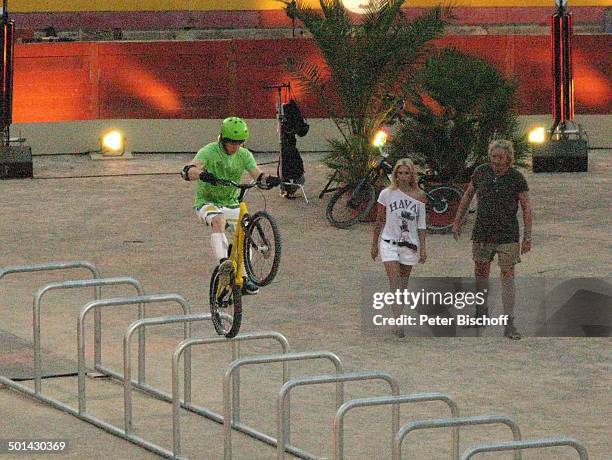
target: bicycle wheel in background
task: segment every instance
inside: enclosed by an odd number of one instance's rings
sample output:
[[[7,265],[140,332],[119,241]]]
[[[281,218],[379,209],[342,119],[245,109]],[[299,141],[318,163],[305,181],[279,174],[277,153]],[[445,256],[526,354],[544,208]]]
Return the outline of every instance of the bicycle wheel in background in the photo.
[[[219,272],[218,265],[214,270],[211,278],[209,295],[211,316],[212,322],[216,332],[228,338],[232,338],[237,335],[241,325],[242,313],[241,292],[240,288],[236,283],[235,274],[233,273],[224,282]],[[231,320],[224,318],[222,314],[226,314],[230,316]]]
[[[370,212],[375,203],[376,197],[376,192],[371,183],[359,183],[356,187],[346,186],[334,193],[329,202],[326,211],[326,216],[329,222],[336,227],[344,229],[348,228],[356,223]]]
[[[463,191],[451,186],[436,186],[427,192],[428,203],[427,206],[427,228],[437,231],[449,231],[452,227],[455,216],[460,202],[463,195]]]
[[[243,252],[246,273],[252,282],[260,287],[270,284],[276,276],[280,264],[281,254],[281,241],[280,232],[277,224],[273,217],[266,211],[259,211],[250,217],[248,226],[245,231],[244,254]]]

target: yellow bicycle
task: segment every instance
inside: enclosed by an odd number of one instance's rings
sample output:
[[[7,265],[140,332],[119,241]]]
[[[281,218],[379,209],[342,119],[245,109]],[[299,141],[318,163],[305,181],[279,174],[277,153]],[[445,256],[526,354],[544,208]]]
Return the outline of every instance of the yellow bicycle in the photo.
[[[243,200],[247,191],[255,186],[266,189],[271,188],[260,183],[244,184],[238,184],[232,181],[216,178],[216,185],[230,186],[240,189],[239,199],[240,211],[229,255],[232,267],[229,272],[221,268],[224,264],[217,266],[212,273],[209,293],[212,322],[217,333],[228,338],[234,337],[239,331],[242,320],[242,286],[244,282],[243,277],[245,273],[255,285],[262,287],[271,283],[277,274],[281,256],[281,239],[278,226],[273,216],[264,210],[257,211],[253,216],[249,215],[247,205]],[[232,320],[224,319],[220,313],[226,313]]]

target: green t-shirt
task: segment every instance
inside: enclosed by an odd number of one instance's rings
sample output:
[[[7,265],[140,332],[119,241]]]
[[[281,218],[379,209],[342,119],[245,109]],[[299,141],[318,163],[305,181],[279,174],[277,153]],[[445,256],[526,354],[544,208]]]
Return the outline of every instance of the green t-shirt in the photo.
[[[193,160],[203,161],[203,169],[211,173],[218,178],[229,180],[239,183],[244,172],[253,170],[257,166],[254,158],[251,152],[242,146],[234,155],[228,155],[223,149],[219,142],[214,142],[205,146],[199,150]],[[206,203],[212,203],[220,207],[234,207],[238,206],[239,189],[227,186],[214,185],[198,180],[194,207],[197,209],[201,207]]]

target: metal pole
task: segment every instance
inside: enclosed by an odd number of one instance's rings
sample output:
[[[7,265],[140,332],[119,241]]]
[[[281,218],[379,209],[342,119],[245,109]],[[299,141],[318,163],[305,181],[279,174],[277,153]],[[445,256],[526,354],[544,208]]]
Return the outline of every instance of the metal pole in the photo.
[[[588,460],[588,454],[586,449],[581,443],[574,439],[569,437],[558,437],[556,438],[546,438],[531,440],[526,440],[507,442],[502,442],[493,444],[479,445],[470,448],[463,453],[461,460],[468,460],[478,453],[502,451],[537,448],[544,448],[560,446],[569,446],[576,450],[579,456],[580,460]]]
[[[289,406],[287,400],[292,389],[298,386],[321,384],[332,383],[336,383],[336,410],[340,408],[343,402],[343,390],[342,383],[350,381],[375,380],[382,380],[388,383],[390,387],[392,395],[398,396],[399,392],[399,382],[386,372],[378,371],[363,371],[332,375],[312,376],[290,380],[284,384],[279,393],[277,400],[277,460],[283,460],[285,457],[285,452],[287,441],[287,436],[290,431],[290,421],[286,410]],[[393,424],[399,424],[399,406],[395,405],[393,409]]]
[[[231,434],[231,430],[233,423],[231,419],[231,383],[232,375],[236,370],[245,365],[291,361],[295,361],[315,359],[326,359],[332,361],[336,369],[336,373],[342,373],[342,362],[338,356],[328,351],[318,351],[314,352],[310,352],[290,353],[278,355],[267,355],[251,357],[244,357],[230,363],[224,375],[223,383],[224,417],[224,456],[225,460],[230,460],[232,457]],[[273,441],[277,445],[278,439]]]
[[[155,302],[175,302],[180,304],[186,315],[189,311],[189,306],[184,298],[176,294],[156,294],[142,296],[105,299],[90,302],[83,307],[79,315],[77,327],[78,351],[78,369],[79,407],[79,413],[85,413],[86,409],[85,377],[84,324],[85,317],[90,310],[96,308],[103,308],[111,306],[128,305]],[[131,370],[130,363],[126,366],[125,359],[126,353],[124,336],[124,387],[131,385]],[[148,321],[146,319],[136,321],[136,323]],[[150,322],[158,318],[149,318]],[[127,354],[129,359],[129,346]]]
[[[100,286],[128,284],[134,286],[139,296],[144,294],[141,284],[136,279],[129,277],[116,277],[112,278],[98,278],[82,280],[75,280],[49,283],[40,288],[34,296],[33,308],[34,364],[34,373],[35,389],[36,393],[41,393],[41,386],[42,372],[41,367],[40,311],[42,298],[46,292],[56,289],[66,289],[88,287],[96,287],[98,290]],[[139,369],[144,369],[144,343],[141,342],[139,352]],[[96,308],[96,312],[101,311]]]
[[[173,450],[176,457],[181,456],[180,435],[180,409],[179,380],[178,373],[180,358],[185,349],[198,345],[202,345],[214,343],[222,343],[228,341],[223,337],[212,337],[210,338],[194,338],[185,340],[180,343],[175,350],[172,360],[172,393],[173,435]],[[241,341],[252,340],[273,339],[279,342],[283,353],[289,353],[289,344],[285,336],[279,333],[272,331],[264,331],[239,334],[231,340],[232,345],[237,345]],[[232,381],[235,386],[239,382]],[[232,411],[233,414],[238,411]],[[228,319],[231,319],[228,314]]]
[[[70,261],[66,262],[54,262],[39,264],[20,265],[8,266],[0,269],[0,279],[9,274],[24,273],[43,271],[48,271],[69,269],[78,268],[84,268],[90,271],[95,279],[101,278],[99,271],[93,263],[86,261]],[[34,352],[35,374],[37,368],[40,369],[40,354],[35,351],[40,349],[40,345],[39,341],[40,335],[40,324],[38,316],[33,311],[33,340]],[[41,386],[40,381],[35,383],[35,392],[38,394],[41,390]],[[96,288],[95,295],[99,295],[99,288]]]
[[[511,429],[514,441],[521,440],[521,434],[518,425],[509,417],[501,415],[499,416],[494,415],[492,416],[483,416],[461,417],[446,419],[442,419],[424,420],[407,423],[398,431],[395,438],[394,451],[394,460],[401,460],[401,447],[403,440],[408,433],[416,430],[433,428],[454,427],[477,425],[494,424],[504,424]],[[515,452],[514,459],[521,460],[520,452]],[[458,452],[457,455],[451,458],[459,460]]]
[[[232,418],[235,422],[240,423],[240,374],[239,370],[235,372],[232,384],[232,399],[233,403],[232,408]],[[232,351],[232,361],[239,359],[240,355],[240,343],[236,341],[232,340],[230,344],[230,347]]]
[[[148,450],[164,458],[173,458],[173,453],[138,436],[132,435],[127,435],[119,428],[90,415],[86,414],[81,414],[73,408],[53,398],[41,394],[37,394],[30,388],[5,377],[0,376],[0,383],[21,392],[38,400],[87,422],[109,433],[126,440],[138,446]]]
[[[133,322],[128,328],[124,335],[123,342],[124,388],[124,422],[126,433],[131,431],[132,410],[131,389],[132,384],[131,379],[131,354],[130,343],[132,334],[138,329],[145,326],[166,324],[183,322],[185,326],[184,331],[185,340],[190,334],[191,328],[186,326],[192,321],[197,321],[210,319],[209,315],[198,314],[194,315],[190,315],[190,307],[187,301],[181,296],[177,294],[158,294],[133,298],[113,299],[120,304],[131,303],[172,302],[178,303],[183,310],[183,316],[169,316],[154,318],[147,318]],[[187,352],[185,356],[185,402],[190,401],[190,386],[187,382],[191,381],[191,366],[190,353]]]
[[[1,103],[0,120],[2,136],[2,145],[8,147],[10,144],[10,126],[12,122],[13,73],[14,59],[14,21],[9,20],[8,11],[8,0],[3,0],[2,29],[3,34],[2,41],[2,62]]]
[[[397,412],[393,413],[391,428],[392,455],[395,460],[396,455],[394,446],[395,436],[399,428],[399,404],[420,402],[441,401],[449,406],[452,417],[458,417],[459,413],[457,404],[446,394],[434,392],[435,393],[422,393],[409,395],[389,396],[356,399],[345,402],[338,410],[334,419],[333,431],[334,445],[334,459],[337,460],[343,459],[344,437],[344,419],[347,413],[351,410],[358,407],[368,407],[393,404],[397,407]],[[458,430],[453,430],[453,434],[451,442],[451,450],[454,459],[458,455],[459,441]],[[395,417],[396,413],[398,418]]]

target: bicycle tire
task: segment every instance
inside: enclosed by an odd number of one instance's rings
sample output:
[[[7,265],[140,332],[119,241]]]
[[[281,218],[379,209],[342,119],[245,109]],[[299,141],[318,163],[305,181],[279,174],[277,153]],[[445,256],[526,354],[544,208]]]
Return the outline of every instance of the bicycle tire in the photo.
[[[347,186],[339,190],[331,197],[326,209],[326,216],[329,222],[337,228],[346,229],[352,226],[359,221],[369,213],[374,205],[376,198],[376,192],[373,186],[369,182],[364,184],[360,184],[355,187]],[[347,213],[345,218],[343,213]],[[351,198],[354,202],[350,203]]]
[[[281,258],[282,242],[278,225],[272,215],[265,211],[258,211],[250,217],[248,225],[245,231],[245,241],[243,249],[243,259],[245,263],[245,270],[247,275],[252,282],[260,287],[266,286],[272,282],[277,274],[279,267]],[[270,250],[274,251],[270,261]],[[263,271],[258,269],[263,266]]]
[[[427,212],[427,228],[436,231],[447,231],[451,229],[453,225],[453,221],[464,191],[453,186],[441,185],[443,186],[436,186],[426,193],[428,199]]]
[[[230,281],[228,285],[230,291],[226,292],[224,296],[218,295],[220,291],[219,281],[218,266],[214,270],[211,277],[209,294],[211,317],[213,326],[217,334],[225,336],[227,338],[234,338],[238,333],[241,325],[242,315],[242,299],[241,290],[237,283],[234,275],[230,276]],[[222,311],[232,317],[231,325],[221,315]]]

